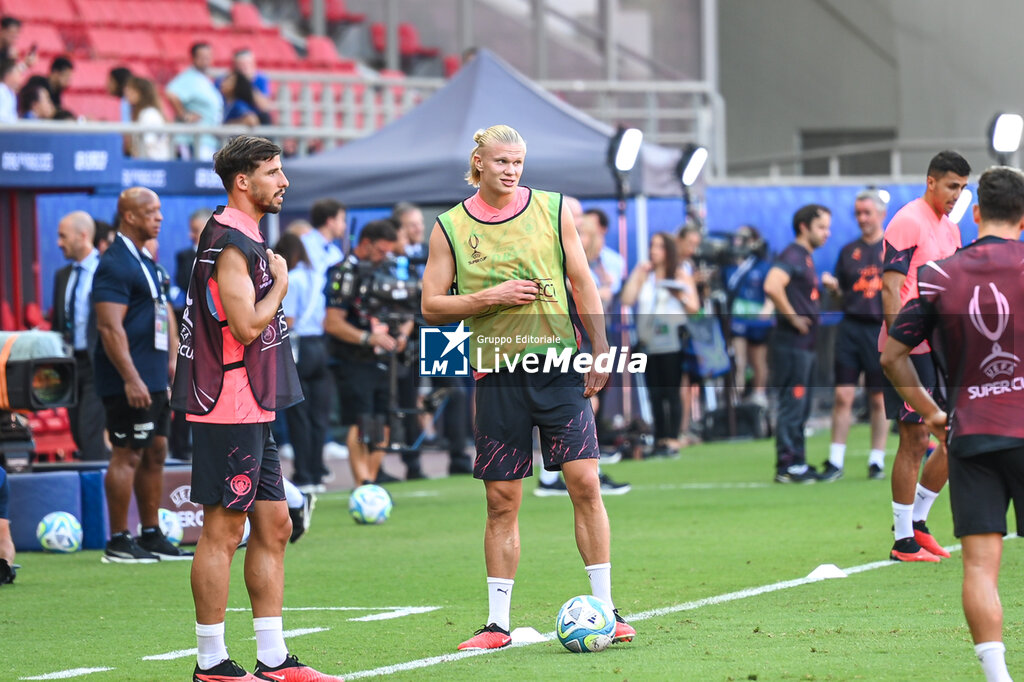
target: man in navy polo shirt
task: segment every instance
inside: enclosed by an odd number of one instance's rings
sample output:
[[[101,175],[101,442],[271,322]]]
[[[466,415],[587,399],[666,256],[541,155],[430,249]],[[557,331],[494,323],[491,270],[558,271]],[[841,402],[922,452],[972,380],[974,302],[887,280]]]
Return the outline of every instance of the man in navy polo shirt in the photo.
[[[113,451],[105,480],[111,535],[102,558],[105,563],[153,563],[161,559],[190,559],[192,555],[172,545],[159,529],[158,512],[170,417],[168,387],[173,367],[168,360],[177,356],[174,315],[166,295],[166,274],[160,271],[143,243],[158,236],[162,219],[159,196],[147,188],[135,187],[123,191],[118,200],[120,231],[102,257],[93,280],[92,298],[101,343],[96,346],[94,367],[96,393],[103,399]],[[137,540],[129,532],[126,517],[134,488],[143,532]]]

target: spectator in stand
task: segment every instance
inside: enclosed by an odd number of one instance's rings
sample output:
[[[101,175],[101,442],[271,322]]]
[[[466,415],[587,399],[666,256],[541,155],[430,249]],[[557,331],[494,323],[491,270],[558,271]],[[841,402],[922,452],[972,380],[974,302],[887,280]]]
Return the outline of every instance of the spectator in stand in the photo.
[[[125,97],[124,90],[133,75],[129,69],[122,66],[111,68],[108,76],[106,86],[107,93],[120,99],[121,122],[127,122],[132,120],[131,111],[131,106]]]
[[[13,123],[18,121],[17,90],[21,77],[17,62],[9,58],[0,58],[0,124]]]
[[[17,56],[16,45],[22,25],[20,20],[11,16],[4,16],[0,18],[0,59],[11,59],[17,61]]]
[[[174,111],[178,121],[213,126],[219,125],[223,121],[224,101],[207,72],[212,64],[213,54],[210,44],[203,42],[198,42],[191,46],[192,66],[178,74],[166,87],[166,96]],[[211,135],[203,135],[200,139],[198,154],[192,155],[192,139],[188,136],[184,136],[177,141],[182,151],[182,157],[188,159],[209,160],[218,146],[216,138]]]
[[[29,82],[20,89],[18,96],[18,112],[21,118],[45,120],[53,119],[57,112],[56,108],[51,100],[49,90],[42,84]]]
[[[36,75],[29,78],[26,85],[38,84],[46,88],[57,112],[63,111],[61,104],[63,92],[69,88],[73,74],[74,66],[71,59],[63,55],[55,58],[51,63],[49,76]]]
[[[228,75],[221,83],[220,90],[226,101],[227,105],[223,121],[228,124],[239,124],[253,127],[258,125],[271,123],[270,114],[259,106],[256,97],[257,91],[252,81],[245,75],[236,71]]]
[[[94,218],[95,228],[95,235],[93,241],[94,246],[102,256],[116,237],[117,231],[115,227],[108,223]]]
[[[133,76],[124,88],[124,97],[131,105],[131,120],[141,125],[157,126],[166,124],[162,105],[154,83],[149,79]],[[170,136],[166,134],[154,132],[143,132],[132,135],[131,154],[132,158],[165,161],[172,160],[174,156]]]
[[[270,82],[264,74],[258,71],[255,56],[252,50],[248,48],[243,48],[236,51],[233,55],[231,73],[241,74],[252,84],[254,108],[260,111],[268,111],[271,107],[271,95]],[[217,80],[215,84],[225,97],[229,97],[228,93],[223,90],[223,84],[231,74]]]

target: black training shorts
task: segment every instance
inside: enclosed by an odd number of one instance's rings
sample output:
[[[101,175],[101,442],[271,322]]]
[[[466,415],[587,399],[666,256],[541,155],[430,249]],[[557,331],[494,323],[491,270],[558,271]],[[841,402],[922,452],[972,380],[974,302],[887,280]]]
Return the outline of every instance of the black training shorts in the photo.
[[[490,373],[476,382],[476,408],[475,441],[477,453],[474,468],[474,477],[487,480],[517,480],[533,475],[533,426],[539,427],[543,464],[548,471],[559,471],[565,462],[580,459],[595,459],[600,457],[594,416],[589,399],[584,398],[584,381],[582,375],[572,372],[531,373],[517,371]]]
[[[165,437],[169,434],[170,424],[170,411],[168,394],[166,390],[150,393],[151,403],[150,408],[135,408],[130,405],[125,394],[102,397],[106,415],[106,423],[112,445],[134,449],[140,449],[150,446],[154,437],[160,436]]]
[[[921,382],[921,383],[941,408],[945,406],[944,392],[938,382],[938,377],[931,354],[927,353],[910,356]],[[902,423],[922,424],[923,420],[903,399],[887,379],[883,387],[886,415],[887,419],[896,419]]]
[[[875,392],[882,390],[886,382],[880,363],[880,354],[876,347],[881,323],[843,317],[837,328],[834,352],[834,369],[836,385],[856,385],[862,372],[865,379],[865,386],[868,391]]]
[[[271,431],[271,423],[239,424],[212,424],[190,421],[193,438],[192,479],[190,501],[204,505],[217,505],[237,511],[249,511],[256,500],[278,501],[285,500],[282,472],[277,446]]]
[[[1007,530],[1006,519],[1009,502],[1013,501],[1016,517],[1017,531],[1020,535],[1024,518],[1024,446],[966,457],[949,457],[949,486],[955,536],[959,538],[968,535],[995,533],[1005,535]]]

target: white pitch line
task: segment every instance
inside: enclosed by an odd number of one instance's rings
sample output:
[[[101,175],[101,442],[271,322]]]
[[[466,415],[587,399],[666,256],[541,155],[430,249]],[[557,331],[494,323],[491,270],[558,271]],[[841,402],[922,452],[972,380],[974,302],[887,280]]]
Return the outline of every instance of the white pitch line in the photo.
[[[66,670],[38,676],[21,677],[20,680],[43,680],[66,679],[87,675],[92,673],[109,671],[115,669],[108,667],[99,667],[97,668],[79,668]]]
[[[149,661],[156,660],[162,661],[165,660],[175,660],[192,656],[196,656],[198,652],[197,648],[178,650],[162,654],[145,656],[141,659]],[[315,627],[317,628],[306,628],[289,630],[285,630],[282,635],[286,638],[290,638],[329,630],[329,628]],[[255,637],[250,638],[254,641]]]
[[[814,578],[804,577],[741,590],[662,608],[626,615],[628,621],[642,621],[647,619],[752,597],[822,581],[829,578]],[[345,678],[351,680],[392,674],[460,660],[467,657],[498,652],[504,649],[461,651],[460,652],[416,660],[398,664],[344,674]],[[848,574],[860,573],[901,563],[890,560],[883,560],[843,569]],[[541,635],[548,641],[555,638],[554,631]],[[951,552],[959,550],[960,544],[945,548]],[[528,646],[534,642],[511,645],[514,646]]]

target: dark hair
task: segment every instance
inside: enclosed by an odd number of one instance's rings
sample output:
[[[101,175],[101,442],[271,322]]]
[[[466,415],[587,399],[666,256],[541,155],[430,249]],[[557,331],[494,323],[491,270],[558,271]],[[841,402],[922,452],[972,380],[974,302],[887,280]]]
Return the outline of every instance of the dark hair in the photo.
[[[114,241],[116,231],[114,227],[106,221],[100,220],[94,218],[95,228],[95,232],[93,241],[94,247],[98,248],[101,243]]]
[[[655,232],[651,237],[651,244],[656,239],[660,238],[665,254],[664,260],[665,278],[674,278],[679,265],[678,253],[675,241],[669,233],[665,232]]]
[[[20,27],[23,23],[15,17],[11,16],[3,16],[0,20],[0,29],[6,29],[14,27]]]
[[[391,219],[399,223],[404,215],[413,211],[422,210],[416,204],[409,202],[403,201],[396,204],[393,208],[391,216]]]
[[[123,97],[124,88],[132,77],[132,73],[127,67],[119,66],[111,69],[108,76],[116,83],[115,94],[120,97]]]
[[[248,135],[244,135],[232,139],[227,144],[214,154],[214,167],[215,171],[221,179],[226,190],[230,193],[236,176],[240,174],[250,175],[263,163],[272,159],[282,153],[281,148],[270,140],[260,137]]]
[[[983,221],[993,221],[1014,224],[1019,223],[1024,216],[1024,174],[1018,169],[1006,166],[996,166],[988,169],[980,176],[977,189],[979,210]]]
[[[49,92],[45,86],[37,82],[29,82],[19,91],[17,99],[17,109],[20,117],[25,117],[35,103],[39,101],[41,92],[45,91]]]
[[[371,242],[382,241],[397,241],[397,229],[394,221],[388,218],[368,222],[362,229],[359,234],[359,242],[367,241]]]
[[[73,63],[69,57],[65,55],[54,57],[50,67],[50,74],[54,73],[66,71],[75,69]]]
[[[738,247],[745,246],[750,249],[750,253],[759,259],[763,259],[767,257],[768,253],[768,248],[767,244],[759,230],[753,225],[749,224],[739,225],[733,239],[734,245]]]
[[[800,224],[809,226],[814,219],[824,214],[831,215],[831,211],[826,207],[818,204],[807,204],[796,211],[793,216],[793,231],[796,236],[800,236]]]
[[[150,80],[146,78],[136,76],[132,76],[127,83],[139,93],[139,102],[131,106],[131,115],[133,121],[137,120],[139,112],[147,108],[154,108],[162,113],[162,106],[154,83]]]
[[[945,150],[935,155],[930,161],[927,172],[928,177],[940,178],[950,171],[956,175],[967,177],[971,171],[970,166],[966,159],[957,152],[949,150]]]
[[[678,231],[676,237],[682,239],[693,233],[701,234],[700,228],[695,225],[689,224],[684,224]]]
[[[600,226],[603,230],[607,230],[609,226],[609,220],[607,214],[603,210],[596,208],[592,208],[585,211],[583,215],[592,215],[596,216]]]
[[[232,96],[234,99],[246,103],[252,110],[258,110],[255,100],[253,82],[246,76],[237,70],[232,72],[233,81]]]
[[[311,265],[307,252],[300,238],[296,235],[286,231],[279,239],[273,250],[285,259],[289,272],[301,263]]]
[[[9,58],[2,58],[0,61],[0,81],[7,77],[10,73],[18,64],[17,60]]]
[[[201,41],[195,43],[191,45],[190,50],[190,57],[194,60],[199,50],[205,48],[212,48],[211,44],[207,42]]]
[[[310,214],[310,221],[314,228],[318,229],[324,226],[328,220],[334,217],[342,210],[347,210],[346,206],[342,203],[334,199],[327,198],[316,201],[313,205]]]

